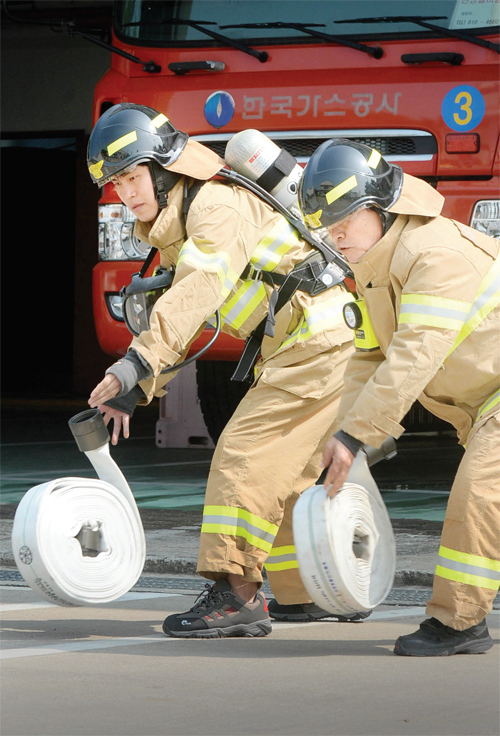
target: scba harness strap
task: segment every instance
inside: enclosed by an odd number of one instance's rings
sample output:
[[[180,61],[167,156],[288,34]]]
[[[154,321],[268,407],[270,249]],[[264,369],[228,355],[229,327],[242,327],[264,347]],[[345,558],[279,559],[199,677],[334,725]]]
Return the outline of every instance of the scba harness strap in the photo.
[[[268,278],[274,287],[280,282],[279,291],[275,287],[269,299],[268,314],[247,339],[245,347],[231,380],[243,382],[253,382],[253,367],[261,350],[261,345],[265,336],[274,337],[275,314],[290,300],[298,289],[314,296],[329,288],[335,284],[326,285],[320,278],[325,269],[325,262],[321,253],[311,253],[308,257],[298,264],[288,275],[269,272],[262,272],[264,281],[269,283]],[[244,271],[241,277],[252,278],[252,275],[246,276]]]
[[[261,350],[261,345],[265,336],[274,337],[275,316],[286,303],[291,300],[296,291],[300,290],[314,296],[344,281],[346,277],[353,277],[351,270],[339,255],[320,239],[315,237],[306,229],[305,225],[268,192],[257,183],[229,169],[222,169],[218,175],[249,190],[280,213],[298,232],[302,239],[316,249],[293,268],[289,274],[280,274],[273,271],[259,271],[249,263],[241,275],[243,279],[261,280],[274,287],[269,299],[268,314],[247,339],[243,352],[231,380],[251,383],[253,379],[253,368]]]

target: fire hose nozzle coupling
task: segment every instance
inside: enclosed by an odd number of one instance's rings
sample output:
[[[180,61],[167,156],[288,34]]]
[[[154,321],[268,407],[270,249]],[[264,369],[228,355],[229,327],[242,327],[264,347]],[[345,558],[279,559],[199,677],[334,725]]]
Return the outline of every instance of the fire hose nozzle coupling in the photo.
[[[85,452],[96,450],[109,442],[110,436],[103,419],[102,415],[98,409],[88,409],[72,417],[68,422],[71,431],[80,451]]]
[[[388,437],[382,444],[379,449],[368,445],[363,445],[361,449],[366,454],[369,466],[371,467],[381,460],[386,459],[390,459],[397,454],[396,443],[393,437]]]

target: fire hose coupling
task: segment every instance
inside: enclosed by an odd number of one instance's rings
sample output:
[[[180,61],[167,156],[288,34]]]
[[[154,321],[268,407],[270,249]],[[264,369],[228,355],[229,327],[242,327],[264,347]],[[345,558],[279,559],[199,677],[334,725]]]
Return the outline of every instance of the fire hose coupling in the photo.
[[[366,454],[369,468],[371,467],[380,461],[386,459],[388,460],[394,457],[397,453],[396,441],[390,435],[382,444],[379,448],[367,445],[362,445],[361,450]]]
[[[74,416],[68,421],[69,427],[80,451],[85,452],[96,450],[109,442],[110,436],[106,426],[102,415],[98,409],[88,409]]]
[[[83,556],[97,557],[101,549],[102,538],[101,529],[102,525],[103,524],[96,520],[94,521],[88,521],[84,524],[82,526],[75,538],[80,542]]]

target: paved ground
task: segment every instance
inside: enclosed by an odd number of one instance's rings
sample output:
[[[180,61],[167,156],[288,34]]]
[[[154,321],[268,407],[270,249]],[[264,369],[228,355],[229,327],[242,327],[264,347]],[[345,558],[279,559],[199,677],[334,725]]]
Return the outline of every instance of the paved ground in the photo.
[[[1,736],[185,736],[229,736],[271,734],[275,736],[350,735],[391,736],[494,736],[498,734],[499,646],[484,655],[431,659],[402,658],[391,654],[395,637],[413,631],[425,613],[421,607],[382,607],[360,625],[320,622],[309,624],[277,624],[267,638],[206,641],[180,641],[163,636],[160,625],[166,613],[187,609],[193,602],[193,595],[153,591],[129,594],[120,600],[102,607],[69,609],[41,603],[29,589],[2,587],[3,630]],[[498,641],[498,614],[489,616],[490,631]]]
[[[391,513],[398,553],[395,585],[386,601],[364,623],[275,624],[272,635],[260,640],[180,641],[163,636],[161,624],[166,614],[188,609],[205,583],[194,574],[204,484],[212,452],[196,449],[171,451],[155,449],[151,429],[137,422],[134,438],[111,452],[130,481],[139,504],[147,538],[147,563],[138,584],[120,600],[100,607],[62,608],[40,600],[24,583],[13,563],[10,534],[18,499],[34,484],[65,475],[94,475],[68,435],[66,420],[84,406],[62,407],[49,413],[43,405],[37,410],[11,406],[3,416],[3,473],[0,538],[0,590],[3,625],[0,660],[2,676],[0,730],[2,736],[241,736],[260,734],[279,736],[393,736],[499,736],[499,600],[487,623],[497,644],[487,655],[431,659],[399,658],[391,653],[397,636],[414,631],[425,616],[447,494],[459,456],[455,446],[446,441],[430,454],[428,445],[401,448],[397,458],[374,471]]]

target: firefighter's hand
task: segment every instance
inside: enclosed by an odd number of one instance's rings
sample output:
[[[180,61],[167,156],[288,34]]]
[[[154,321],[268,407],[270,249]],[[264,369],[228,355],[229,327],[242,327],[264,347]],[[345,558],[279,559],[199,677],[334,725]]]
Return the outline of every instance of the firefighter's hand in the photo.
[[[121,391],[121,384],[117,377],[111,373],[108,373],[105,377],[94,389],[91,394],[88,402],[91,407],[94,408],[98,407],[116,396]]]
[[[355,456],[342,442],[333,436],[328,442],[324,450],[322,464],[324,468],[328,468],[327,474],[324,482],[324,486],[328,493],[328,497],[333,497],[340,489],[346,479]]]
[[[106,427],[112,418],[113,422],[113,430],[111,439],[112,445],[117,445],[120,435],[120,431],[123,430],[123,436],[126,440],[129,437],[130,415],[124,412],[106,405],[101,405],[97,407],[102,414]]]

